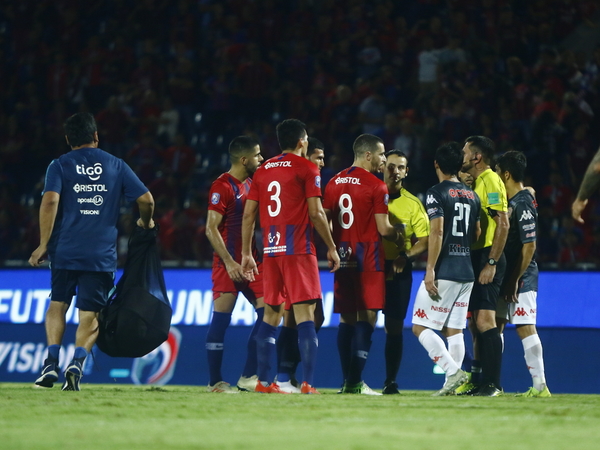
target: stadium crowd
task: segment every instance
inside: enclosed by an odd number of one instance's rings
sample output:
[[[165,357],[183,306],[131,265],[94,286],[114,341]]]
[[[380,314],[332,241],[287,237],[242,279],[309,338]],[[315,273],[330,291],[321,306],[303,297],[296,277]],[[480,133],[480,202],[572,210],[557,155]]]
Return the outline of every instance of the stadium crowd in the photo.
[[[600,264],[600,202],[588,207],[586,224],[576,224],[570,216],[570,206],[586,167],[600,144],[600,47],[591,55],[569,49],[562,42],[579,26],[589,26],[599,5],[593,0],[539,0],[528,2],[501,0],[423,0],[397,3],[389,0],[253,1],[229,0],[91,0],[83,4],[73,0],[4,2],[0,9],[0,187],[0,263],[25,262],[38,241],[38,210],[45,169],[51,160],[68,151],[61,125],[74,112],[91,111],[97,119],[101,148],[126,160],[154,195],[163,259],[209,266],[213,253],[205,234],[208,187],[228,167],[227,146],[233,137],[246,133],[259,140],[265,160],[279,152],[274,124],[290,116],[306,122],[309,134],[325,142],[326,165],[322,172],[323,184],[352,163],[352,142],[361,132],[379,135],[388,149],[399,148],[411,158],[411,173],[405,184],[419,196],[437,182],[432,168],[434,151],[443,142],[480,134],[492,138],[499,154],[511,149],[524,151],[530,164],[526,184],[536,188],[540,231],[536,258],[542,268],[580,268],[582,263]],[[132,211],[121,220],[120,256],[121,263],[135,216]]]

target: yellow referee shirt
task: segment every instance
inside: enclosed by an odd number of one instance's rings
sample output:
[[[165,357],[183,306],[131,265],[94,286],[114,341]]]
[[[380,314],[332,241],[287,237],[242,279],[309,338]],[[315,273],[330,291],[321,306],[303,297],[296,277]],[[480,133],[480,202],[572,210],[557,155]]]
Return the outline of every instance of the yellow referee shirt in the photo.
[[[507,196],[505,187],[499,176],[491,169],[487,169],[478,176],[474,183],[474,190],[479,196],[481,203],[480,220],[481,234],[479,238],[472,248],[474,250],[490,247],[493,242],[493,238],[496,227],[496,223],[493,219],[494,211],[500,211],[507,212],[508,208]]]
[[[402,187],[398,196],[390,195],[388,206],[390,221],[392,225],[400,223],[403,225],[405,237],[405,245],[406,251],[412,247],[411,239],[413,235],[420,239],[430,234],[429,218],[420,200]],[[393,243],[385,239],[382,239],[384,247],[386,260],[394,260],[399,254],[398,247]]]

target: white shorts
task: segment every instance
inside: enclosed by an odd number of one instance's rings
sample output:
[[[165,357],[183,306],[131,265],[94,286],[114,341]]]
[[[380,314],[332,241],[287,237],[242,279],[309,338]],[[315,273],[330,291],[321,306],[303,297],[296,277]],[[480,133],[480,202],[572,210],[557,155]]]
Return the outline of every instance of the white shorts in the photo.
[[[470,296],[474,282],[469,282],[465,283],[446,280],[437,280],[438,284],[438,291],[441,298],[434,300],[430,297],[425,288],[424,281],[422,281],[415,299],[413,311],[412,323],[419,325],[435,330],[440,330],[444,327],[456,329],[465,329]]]
[[[537,291],[528,291],[528,292],[518,294],[518,303],[507,303],[501,298],[498,300],[496,312],[496,316],[499,318],[504,319],[515,325],[536,325],[537,313]]]

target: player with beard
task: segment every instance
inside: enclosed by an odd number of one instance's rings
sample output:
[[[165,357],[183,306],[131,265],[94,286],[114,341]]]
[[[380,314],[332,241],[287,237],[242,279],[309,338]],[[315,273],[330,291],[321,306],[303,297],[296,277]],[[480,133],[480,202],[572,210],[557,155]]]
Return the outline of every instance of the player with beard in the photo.
[[[404,236],[389,221],[387,204],[389,197],[386,184],[375,175],[384,169],[386,160],[383,141],[379,137],[364,133],[356,139],[353,146],[354,154],[354,164],[334,176],[326,186],[324,207],[328,217],[332,222],[334,238],[340,255],[341,267],[334,277],[334,311],[341,314],[338,335],[338,348],[345,382],[341,393],[380,395],[368,387],[362,378],[362,372],[367,359],[378,311],[385,306],[385,264],[381,236],[400,245],[404,244]]]
[[[457,389],[457,394],[487,396],[497,396],[502,393],[501,382],[502,342],[495,318],[495,312],[506,264],[503,252],[509,229],[506,189],[499,177],[491,168],[494,152],[494,142],[483,136],[472,136],[466,139],[463,149],[464,157],[462,171],[467,172],[474,178],[474,190],[479,196],[481,203],[480,221],[482,233],[472,247],[471,257],[476,279],[471,296],[469,307],[478,333],[476,340],[479,358],[476,353],[473,363],[471,381]],[[475,374],[481,370],[482,379],[478,380]]]
[[[406,155],[402,151],[394,149],[386,153],[387,162],[384,172],[384,180],[388,189],[389,196],[388,210],[392,225],[399,224],[403,227],[405,240],[405,251],[400,252],[397,246],[389,241],[382,240],[385,252],[386,298],[384,311],[386,339],[385,347],[386,377],[382,394],[399,394],[396,378],[400,367],[403,351],[403,327],[410,299],[413,278],[412,273],[412,263],[415,258],[427,250],[429,231],[429,220],[421,201],[405,189],[403,182],[409,172],[408,161]],[[417,239],[413,246],[412,239]]]
[[[251,178],[263,160],[258,143],[252,137],[240,136],[232,140],[229,146],[229,153],[231,164],[230,170],[219,177],[211,184],[206,229],[206,234],[214,250],[212,275],[213,287],[213,316],[207,333],[206,344],[210,381],[207,388],[209,392],[230,393],[238,393],[222,378],[221,371],[224,348],[224,337],[231,320],[231,316],[240,292],[253,304],[258,315],[248,341],[248,353],[244,369],[237,385],[239,390],[254,390],[257,380],[256,371],[257,367],[255,335],[261,324],[264,310],[262,276],[257,276],[254,282],[249,283],[244,276],[241,265],[241,227],[243,210],[252,182]]]

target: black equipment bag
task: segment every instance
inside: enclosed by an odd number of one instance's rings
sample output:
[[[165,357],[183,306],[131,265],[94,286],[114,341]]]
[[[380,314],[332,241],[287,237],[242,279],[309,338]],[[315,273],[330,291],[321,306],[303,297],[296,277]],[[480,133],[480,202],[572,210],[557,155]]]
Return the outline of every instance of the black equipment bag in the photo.
[[[151,229],[146,229],[136,226],[129,240],[127,257],[123,273],[107,305],[99,314],[99,334],[96,345],[107,355],[115,357],[140,357],[146,355],[167,340],[172,316],[172,309],[167,295],[157,242],[158,225]]]

